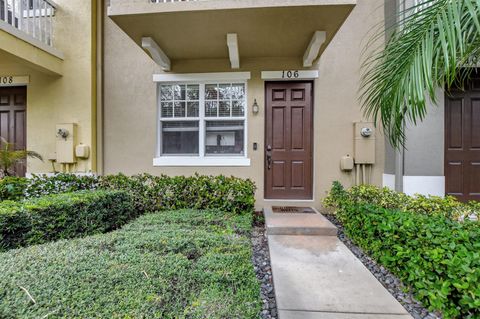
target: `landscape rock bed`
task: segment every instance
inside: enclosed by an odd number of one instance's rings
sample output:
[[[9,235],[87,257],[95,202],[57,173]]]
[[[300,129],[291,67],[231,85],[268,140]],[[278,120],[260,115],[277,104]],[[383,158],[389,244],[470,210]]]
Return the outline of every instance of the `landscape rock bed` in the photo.
[[[415,319],[441,319],[442,317],[438,314],[431,312],[423,306],[420,302],[415,299],[411,293],[404,292],[405,288],[399,279],[389,271],[382,266],[378,264],[366,254],[364,253],[362,249],[354,244],[347,235],[345,235],[343,227],[336,217],[330,214],[323,215],[332,222],[338,229],[338,237],[368,269],[377,279],[404,307]]]
[[[278,313],[274,290],[272,272],[267,237],[265,233],[265,226],[260,223],[253,228],[252,235],[253,257],[254,268],[258,279],[261,283],[261,290],[262,310],[260,314],[260,318],[265,319],[274,319],[278,318]]]

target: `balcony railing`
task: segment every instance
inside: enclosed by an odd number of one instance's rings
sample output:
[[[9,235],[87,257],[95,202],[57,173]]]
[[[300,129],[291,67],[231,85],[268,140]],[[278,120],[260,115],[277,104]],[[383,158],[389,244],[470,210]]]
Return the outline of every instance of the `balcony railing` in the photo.
[[[56,4],[50,0],[0,0],[0,20],[14,28],[30,36],[48,46],[53,47],[53,17],[55,12]]]

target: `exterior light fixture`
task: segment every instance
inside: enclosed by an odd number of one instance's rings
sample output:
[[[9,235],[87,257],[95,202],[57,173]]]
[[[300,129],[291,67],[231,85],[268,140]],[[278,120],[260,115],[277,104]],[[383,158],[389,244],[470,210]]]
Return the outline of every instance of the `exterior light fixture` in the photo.
[[[256,99],[255,98],[254,103],[252,107],[252,110],[253,114],[258,114],[259,112],[259,106]]]

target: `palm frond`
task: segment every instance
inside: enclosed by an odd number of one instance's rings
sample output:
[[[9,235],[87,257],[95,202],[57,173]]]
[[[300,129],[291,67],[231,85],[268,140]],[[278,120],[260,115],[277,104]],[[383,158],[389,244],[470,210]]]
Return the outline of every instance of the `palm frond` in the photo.
[[[393,146],[398,147],[405,143],[405,125],[409,122],[415,124],[426,117],[428,100],[436,103],[436,90],[440,88],[451,87],[469,75],[469,71],[460,72],[466,68],[473,66],[479,61],[480,45],[480,0],[423,0],[419,4],[409,8],[400,13],[391,36],[384,49],[371,53],[362,65],[361,99],[365,115],[382,124],[385,133]]]
[[[15,146],[14,144],[9,142],[4,138],[0,136],[0,172],[5,176],[10,175],[14,172],[13,168],[16,164],[24,161],[28,158],[35,158],[43,161],[42,156],[38,153],[33,151],[25,150],[14,150]]]

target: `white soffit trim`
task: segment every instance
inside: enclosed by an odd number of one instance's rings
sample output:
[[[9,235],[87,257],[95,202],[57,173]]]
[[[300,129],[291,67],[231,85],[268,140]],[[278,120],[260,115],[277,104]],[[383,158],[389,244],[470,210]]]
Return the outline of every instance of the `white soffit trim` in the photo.
[[[221,72],[219,73],[196,73],[186,74],[188,73],[180,74],[182,73],[174,74],[153,74],[153,82],[193,82],[216,81],[245,81],[251,78],[251,72]]]
[[[171,67],[171,62],[169,58],[168,57],[158,45],[151,37],[143,37],[142,40],[142,48],[148,51],[152,59],[165,71],[170,71]]]
[[[240,68],[240,59],[239,55],[238,38],[237,34],[233,33],[229,33],[228,35],[227,33],[227,44],[229,52],[229,56],[231,64],[232,69],[236,69]]]
[[[284,81],[297,80],[310,80],[315,79],[319,77],[319,70],[288,70],[284,71],[261,71],[261,80],[275,80],[279,81],[284,80]],[[288,75],[293,74],[292,77]]]
[[[326,40],[326,32],[324,31],[316,31],[313,36],[305,52],[303,59],[303,63],[304,67],[311,67],[313,64],[313,62],[317,57],[319,53],[321,47]]]

